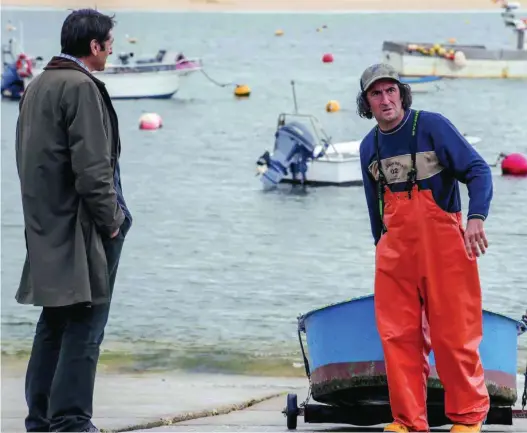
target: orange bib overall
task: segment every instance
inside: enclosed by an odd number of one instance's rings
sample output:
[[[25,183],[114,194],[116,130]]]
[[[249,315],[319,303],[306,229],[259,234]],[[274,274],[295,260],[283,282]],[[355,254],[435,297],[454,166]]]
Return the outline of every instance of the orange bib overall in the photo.
[[[375,310],[377,326],[383,346],[392,414],[395,422],[405,425],[412,431],[428,431],[426,404],[426,383],[429,372],[428,355],[432,344],[438,375],[445,390],[446,415],[453,423],[475,424],[484,420],[489,409],[489,397],[484,380],[484,373],[478,349],[482,336],[482,298],[476,258],[468,258],[465,248],[461,213],[448,213],[437,205],[430,190],[421,190],[417,184],[416,158],[417,144],[417,113],[414,119],[411,145],[412,167],[408,176],[407,191],[391,193],[382,172],[377,131],[375,137],[375,142],[379,175],[378,190],[383,232],[376,249],[375,294]]]

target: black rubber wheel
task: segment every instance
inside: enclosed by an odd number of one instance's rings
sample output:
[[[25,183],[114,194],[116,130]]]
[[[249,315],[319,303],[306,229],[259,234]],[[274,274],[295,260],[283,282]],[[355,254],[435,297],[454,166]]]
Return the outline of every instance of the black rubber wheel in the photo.
[[[290,430],[296,430],[297,426],[297,418],[299,413],[299,409],[297,403],[297,394],[288,394],[287,397],[286,415],[287,421],[287,428]]]

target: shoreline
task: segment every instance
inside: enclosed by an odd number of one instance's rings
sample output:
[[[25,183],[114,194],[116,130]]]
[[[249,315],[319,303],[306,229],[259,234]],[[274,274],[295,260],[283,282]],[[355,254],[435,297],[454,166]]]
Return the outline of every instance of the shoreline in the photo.
[[[156,0],[152,2],[144,2],[140,0],[102,0],[84,3],[82,7],[95,7],[95,3],[98,9],[125,12],[213,12],[236,13],[332,13],[434,13],[499,13],[502,9],[490,0],[429,0],[425,2],[417,0],[284,0]],[[55,10],[79,8],[79,2],[72,0],[8,0],[2,3],[2,10],[11,9],[22,10],[26,9],[39,10],[46,9]],[[521,10],[526,7],[525,0],[521,0]]]
[[[106,354],[102,351],[98,366],[98,370],[102,375],[117,376],[140,375],[144,376],[171,375],[198,375],[251,377],[263,380],[267,378],[278,378],[285,381],[307,379],[305,368],[302,362],[286,363],[257,363],[253,360],[245,360],[251,365],[244,367],[239,364],[217,364],[197,361],[186,363],[169,362],[152,365],[130,357],[125,354]],[[11,355],[2,354],[1,363],[2,377],[16,378],[25,374],[29,356]],[[519,349],[516,370],[516,374],[521,375],[525,374],[527,358],[527,351]]]

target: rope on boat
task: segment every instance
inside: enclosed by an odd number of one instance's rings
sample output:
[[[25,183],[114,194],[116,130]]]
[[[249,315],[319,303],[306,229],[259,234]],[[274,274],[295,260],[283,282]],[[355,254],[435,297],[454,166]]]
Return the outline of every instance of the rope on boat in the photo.
[[[200,69],[200,70],[207,79],[214,84],[220,87],[234,86],[238,85],[236,83],[232,82],[225,83],[221,83],[215,80],[207,74],[203,68]]]

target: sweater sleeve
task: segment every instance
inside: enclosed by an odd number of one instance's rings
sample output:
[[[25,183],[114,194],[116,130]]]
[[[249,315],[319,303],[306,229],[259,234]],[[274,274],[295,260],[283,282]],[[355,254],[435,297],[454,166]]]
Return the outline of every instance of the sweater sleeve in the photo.
[[[370,154],[371,156],[370,147],[368,141],[368,137],[366,137],[361,144],[360,149],[360,156],[362,176],[364,187],[366,202],[368,209],[372,234],[374,241],[374,245],[377,245],[381,235],[381,226],[379,204],[377,198],[377,194],[376,183],[368,169],[370,162]]]
[[[446,168],[451,171],[457,180],[467,185],[469,197],[468,219],[477,218],[485,220],[488,216],[490,205],[493,195],[492,175],[489,165],[448,119],[437,113],[426,113],[430,116],[427,124],[435,149],[436,154],[441,164]]]

